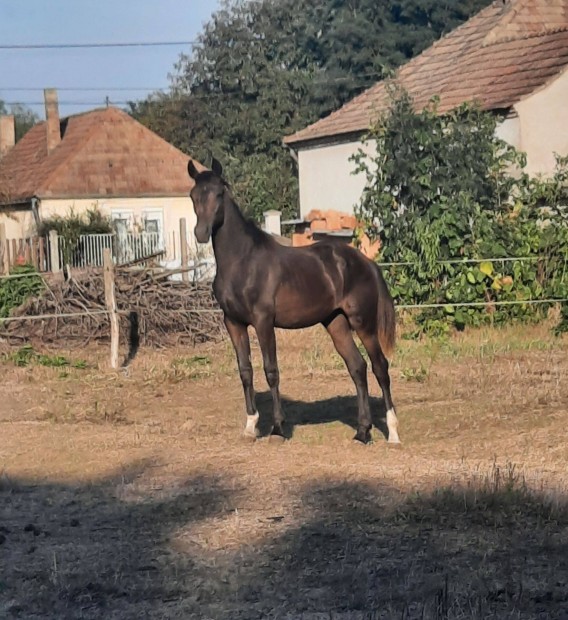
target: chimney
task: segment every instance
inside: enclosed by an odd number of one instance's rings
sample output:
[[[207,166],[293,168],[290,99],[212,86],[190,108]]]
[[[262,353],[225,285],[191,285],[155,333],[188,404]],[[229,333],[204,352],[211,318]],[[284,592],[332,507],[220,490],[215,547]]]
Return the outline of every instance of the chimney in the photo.
[[[0,159],[15,145],[15,120],[13,115],[2,115],[0,118]]]
[[[44,96],[46,117],[47,135],[47,149],[49,155],[53,150],[61,142],[60,123],[58,105],[57,89],[44,89]]]

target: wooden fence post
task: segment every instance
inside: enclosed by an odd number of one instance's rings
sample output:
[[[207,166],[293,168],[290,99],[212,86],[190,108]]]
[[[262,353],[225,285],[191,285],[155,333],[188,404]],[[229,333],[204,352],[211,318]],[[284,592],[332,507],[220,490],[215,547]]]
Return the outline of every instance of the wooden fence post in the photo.
[[[8,243],[6,235],[6,227],[4,223],[0,223],[0,268],[3,274],[8,275],[10,269],[9,250]]]
[[[181,268],[186,270],[182,272],[182,278],[183,282],[189,282],[189,272],[187,271],[189,267],[189,256],[187,238],[187,227],[186,218],[180,218],[180,240],[181,262]]]
[[[114,269],[111,251],[108,247],[103,249],[103,264],[106,307],[109,315],[111,330],[111,368],[115,369],[118,368],[119,342],[119,319],[116,307],[115,290]]]
[[[51,273],[59,273],[61,269],[59,257],[59,250],[58,235],[56,230],[51,230],[49,233],[49,241],[50,261]]]
[[[45,258],[45,237],[39,237],[39,272],[48,271]]]
[[[39,266],[39,256],[38,237],[32,236],[29,242],[30,243],[31,261],[36,271],[40,271]]]

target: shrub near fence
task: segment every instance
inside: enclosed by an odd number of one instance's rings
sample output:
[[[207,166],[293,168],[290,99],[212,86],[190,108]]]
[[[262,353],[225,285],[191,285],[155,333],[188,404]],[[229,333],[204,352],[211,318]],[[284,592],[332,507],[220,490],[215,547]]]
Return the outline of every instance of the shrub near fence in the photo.
[[[426,275],[419,263],[381,263],[382,268],[399,309],[415,309],[414,319],[419,330],[434,335],[445,332],[451,325],[460,331],[468,325],[499,324],[514,322],[532,322],[545,318],[551,307],[559,304],[563,309],[568,302],[568,257],[531,257],[458,260],[437,262]],[[559,329],[565,325],[561,321]]]
[[[394,88],[390,113],[381,117],[370,133],[375,149],[355,156],[359,171],[366,174],[367,182],[356,212],[369,237],[381,239],[380,260],[389,264],[385,270],[395,301],[401,306],[421,308],[414,316],[419,331],[434,332],[491,322],[496,323],[514,320],[539,320],[551,306],[543,301],[568,299],[568,277],[565,270],[568,253],[568,157],[557,157],[557,169],[551,177],[531,177],[524,172],[525,156],[496,136],[497,117],[472,106],[464,105],[445,114],[438,114],[436,100],[417,113],[409,95]],[[563,302],[560,329],[568,327],[568,305]]]

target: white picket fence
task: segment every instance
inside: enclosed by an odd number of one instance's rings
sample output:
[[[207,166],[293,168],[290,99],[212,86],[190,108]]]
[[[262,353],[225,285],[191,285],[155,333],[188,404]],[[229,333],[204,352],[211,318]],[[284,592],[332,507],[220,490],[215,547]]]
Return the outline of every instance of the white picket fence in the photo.
[[[142,233],[118,233],[81,235],[76,245],[69,247],[65,239],[58,235],[57,240],[60,266],[68,265],[72,268],[79,269],[90,267],[101,267],[103,263],[103,253],[105,248],[111,248],[114,264],[119,265],[146,258],[161,253],[157,258],[157,263],[164,268],[175,270],[181,267],[181,250],[178,236],[172,234],[165,237],[158,233]],[[189,279],[193,281],[211,280],[215,277],[216,265],[211,247],[201,247],[198,251],[190,251],[188,257]],[[172,275],[173,280],[182,279],[181,273]]]
[[[78,241],[74,247],[70,247],[68,242],[62,237],[58,237],[60,264],[69,264],[72,268],[100,267],[103,263],[103,252],[105,248],[111,248],[115,264],[121,264],[145,258],[160,252],[166,253],[166,245],[160,233],[143,233],[109,234],[97,234],[81,235]]]

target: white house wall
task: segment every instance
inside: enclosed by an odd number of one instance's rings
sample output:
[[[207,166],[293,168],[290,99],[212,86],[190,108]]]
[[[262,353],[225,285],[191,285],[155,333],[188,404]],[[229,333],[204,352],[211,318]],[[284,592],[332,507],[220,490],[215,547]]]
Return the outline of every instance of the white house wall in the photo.
[[[499,138],[518,149],[521,149],[521,125],[519,117],[515,115],[506,119],[497,125],[495,135]]]
[[[312,209],[331,210],[348,213],[352,213],[361,196],[366,180],[364,174],[354,175],[355,165],[350,159],[361,147],[367,153],[373,153],[374,143],[363,145],[359,142],[354,141],[322,146],[314,148],[300,149],[298,153],[299,163],[300,217],[305,217]]]
[[[515,106],[520,120],[521,150],[527,153],[527,170],[530,174],[541,173],[547,175],[553,172],[555,167],[555,152],[564,156],[568,155],[568,71],[565,70],[559,77],[546,87],[537,91],[529,97],[520,102]]]
[[[516,105],[514,114],[498,125],[496,135],[527,154],[527,172],[532,175],[539,174],[550,175],[555,169],[555,153],[568,156],[568,70],[546,87],[536,92]],[[370,154],[374,148],[374,142],[363,146],[357,141],[300,148],[298,152],[300,199],[300,216],[304,217],[313,209],[338,211],[352,213],[361,196],[365,183],[364,174],[352,175],[355,165],[349,158],[361,148]]]
[[[11,210],[9,214],[4,210],[0,211],[0,224],[4,224],[7,239],[20,239],[28,236],[25,231],[34,231],[35,223],[31,209],[16,210]]]

